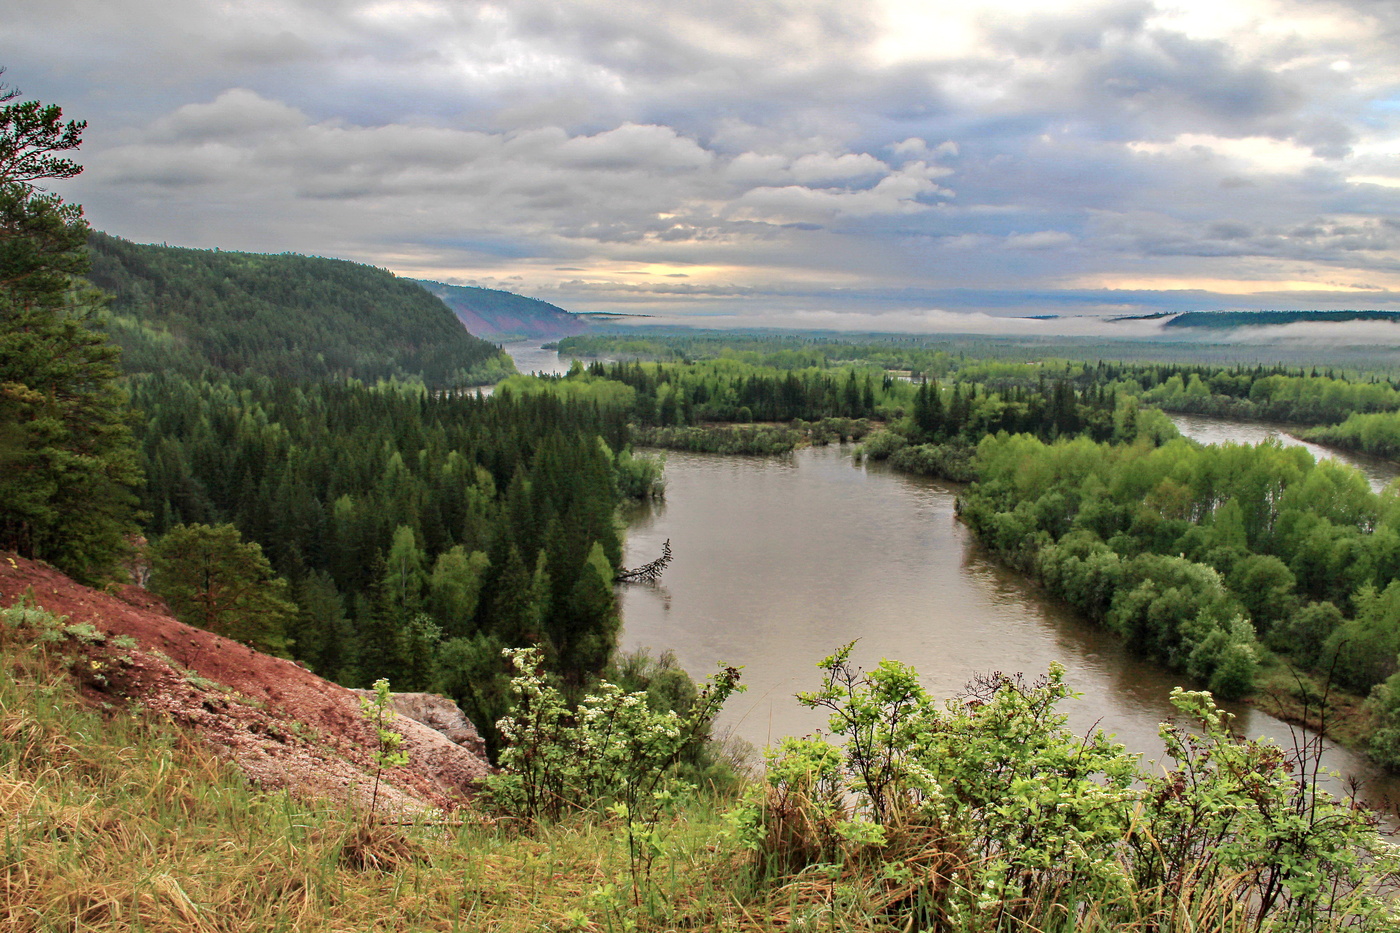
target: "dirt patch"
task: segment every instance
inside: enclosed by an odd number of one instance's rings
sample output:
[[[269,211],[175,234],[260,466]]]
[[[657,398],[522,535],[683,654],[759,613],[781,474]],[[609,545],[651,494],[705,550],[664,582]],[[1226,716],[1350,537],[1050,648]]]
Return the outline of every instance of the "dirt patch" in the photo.
[[[368,806],[375,775],[371,755],[378,738],[363,716],[356,693],[320,677],[293,662],[265,655],[230,640],[178,622],[155,595],[132,585],[105,592],[81,586],[53,568],[0,551],[0,605],[7,606],[28,593],[38,605],[75,623],[87,623],[109,636],[130,636],[139,647],[125,650],[108,644],[84,646],[72,666],[88,696],[106,703],[132,701],[202,737],[236,765],[255,783],[269,789],[285,788],[300,796]],[[410,718],[400,717],[391,726],[404,735],[409,765],[384,771],[379,807],[407,814],[433,808],[451,810],[465,801],[490,769],[483,755]]]

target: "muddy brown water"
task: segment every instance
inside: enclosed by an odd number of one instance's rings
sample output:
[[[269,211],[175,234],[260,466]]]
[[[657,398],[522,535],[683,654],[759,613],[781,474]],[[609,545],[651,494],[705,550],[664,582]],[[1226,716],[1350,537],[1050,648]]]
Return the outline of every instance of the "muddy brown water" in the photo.
[[[666,501],[634,508],[629,516],[625,563],[634,567],[656,557],[668,538],[676,555],[659,584],[622,587],[623,649],[671,650],[692,677],[705,677],[720,663],[743,665],[748,692],[729,701],[718,725],[760,749],[785,737],[825,728],[825,717],[798,704],[795,694],[819,685],[818,661],[849,641],[857,641],[852,658],[867,669],[889,657],[914,666],[933,695],[954,696],[978,672],[1043,674],[1054,660],[1065,666],[1067,681],[1081,696],[1064,707],[1076,732],[1100,727],[1150,762],[1162,754],[1158,725],[1175,713],[1167,699],[1173,685],[1199,686],[1130,654],[1115,636],[1091,626],[1066,607],[1045,598],[1028,580],[994,562],[954,517],[955,486],[853,461],[849,449],[835,447],[804,449],[784,458],[753,458],[668,452]],[[1374,802],[1400,798],[1400,782],[1345,748],[1327,747],[1325,766],[1363,782],[1362,796]],[[1289,726],[1258,710],[1234,704],[1239,732],[1289,745],[1295,738]]]
[[[1308,450],[1315,459],[1331,459],[1353,466],[1365,476],[1372,489],[1378,492],[1400,475],[1400,465],[1380,458],[1344,451],[1302,440],[1290,432],[1299,430],[1298,426],[1271,422],[1242,422],[1185,414],[1171,414],[1171,419],[1183,435],[1205,444],[1222,444],[1228,442],[1254,444],[1275,440],[1286,446],[1299,446]]]

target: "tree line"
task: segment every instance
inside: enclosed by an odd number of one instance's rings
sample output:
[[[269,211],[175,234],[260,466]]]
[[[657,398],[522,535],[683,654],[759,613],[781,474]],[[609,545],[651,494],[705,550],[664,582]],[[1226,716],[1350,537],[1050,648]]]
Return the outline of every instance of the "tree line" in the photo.
[[[1164,444],[1109,444],[1078,438],[1049,443],[1025,435],[987,436],[977,448],[977,480],[959,499],[960,514],[983,542],[1087,617],[1121,634],[1134,649],[1205,681],[1222,697],[1248,694],[1268,648],[1362,696],[1375,691],[1379,725],[1371,746],[1375,758],[1400,767],[1397,658],[1400,654],[1400,507],[1393,495],[1377,496],[1355,469],[1329,461],[1315,461],[1305,449],[1274,444],[1201,446],[1180,438]]]
[[[959,500],[960,515],[984,544],[1093,621],[1119,632],[1135,650],[1196,678],[1226,698],[1248,694],[1274,653],[1371,702],[1371,751],[1378,760],[1400,768],[1400,514],[1393,495],[1377,496],[1356,470],[1278,445],[1205,447],[1183,439],[1157,405],[1208,412],[1267,413],[1295,418],[1354,411],[1343,425],[1314,430],[1309,436],[1386,455],[1400,450],[1397,388],[1386,378],[1261,366],[1218,367],[1172,364],[1027,362],[935,357],[943,379],[917,371],[928,350],[880,348],[912,367],[906,379],[872,381],[886,428],[867,437],[861,451],[903,469],[969,483]],[[695,364],[630,362],[590,371],[653,374],[711,367],[736,372],[763,365],[756,348],[750,364],[724,358]],[[838,385],[845,371],[830,347],[819,372]],[[794,374],[774,366],[766,377],[779,384]],[[781,346],[771,352],[786,355],[811,350]],[[652,384],[632,376],[640,396]],[[670,384],[685,386],[687,377],[672,375]],[[845,355],[861,356],[867,348],[854,346]]]

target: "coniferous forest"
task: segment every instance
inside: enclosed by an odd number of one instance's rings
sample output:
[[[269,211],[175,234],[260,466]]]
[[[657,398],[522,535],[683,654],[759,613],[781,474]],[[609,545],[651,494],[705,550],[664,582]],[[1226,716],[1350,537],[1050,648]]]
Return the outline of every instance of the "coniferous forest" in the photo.
[[[403,690],[436,688],[450,693],[479,721],[490,724],[504,711],[489,701],[506,671],[503,648],[545,644],[551,668],[578,686],[600,671],[610,658],[619,621],[611,587],[622,549],[615,514],[622,492],[651,495],[657,478],[649,463],[630,458],[621,413],[546,396],[433,394],[415,386],[368,387],[353,382],[297,382],[270,377],[215,374],[193,380],[177,375],[139,377],[132,382],[132,404],[145,415],[137,431],[146,476],[143,503],[153,537],[181,525],[230,523],[264,552],[274,572],[288,581],[296,612],[264,637],[333,679],[363,685],[385,676]]]
[[[89,279],[111,297],[107,318],[108,331],[122,351],[123,368],[129,373],[177,373],[193,377],[211,370],[237,374],[254,373],[296,380],[351,378],[372,382],[389,379],[414,379],[434,388],[492,383],[514,369],[499,347],[469,335],[442,303],[414,282],[376,268],[349,262],[290,254],[272,255],[140,245],[95,231],[88,236]]]

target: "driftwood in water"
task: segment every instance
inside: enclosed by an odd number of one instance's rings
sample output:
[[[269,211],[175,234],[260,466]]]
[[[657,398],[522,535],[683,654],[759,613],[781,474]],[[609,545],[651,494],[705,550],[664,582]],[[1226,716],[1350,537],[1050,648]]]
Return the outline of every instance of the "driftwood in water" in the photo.
[[[672,552],[669,538],[663,544],[663,553],[659,558],[638,568],[630,570],[624,568],[618,570],[617,579],[621,582],[633,582],[640,581],[653,583],[658,581],[664,569],[672,561]]]

